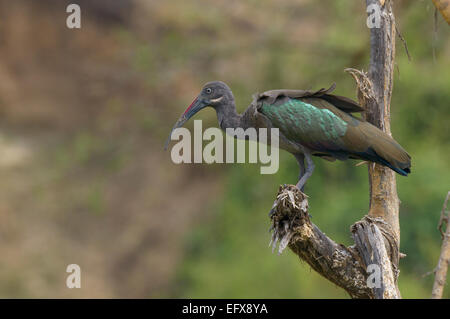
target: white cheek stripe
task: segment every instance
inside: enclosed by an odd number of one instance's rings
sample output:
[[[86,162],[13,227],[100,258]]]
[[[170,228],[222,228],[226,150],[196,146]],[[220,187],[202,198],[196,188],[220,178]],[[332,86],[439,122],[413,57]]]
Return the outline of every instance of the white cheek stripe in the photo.
[[[210,102],[215,103],[220,102],[223,98],[223,96],[219,97],[220,98],[210,100]]]

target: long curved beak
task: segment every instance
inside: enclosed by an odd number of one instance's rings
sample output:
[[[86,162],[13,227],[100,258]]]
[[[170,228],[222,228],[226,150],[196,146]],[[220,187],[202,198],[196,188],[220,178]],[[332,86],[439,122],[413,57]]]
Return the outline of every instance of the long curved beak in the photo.
[[[197,97],[189,106],[186,110],[180,117],[175,124],[172,129],[167,140],[166,141],[164,146],[164,150],[167,150],[169,144],[172,136],[173,131],[178,128],[181,127],[192,117],[199,111],[208,105],[207,103]]]

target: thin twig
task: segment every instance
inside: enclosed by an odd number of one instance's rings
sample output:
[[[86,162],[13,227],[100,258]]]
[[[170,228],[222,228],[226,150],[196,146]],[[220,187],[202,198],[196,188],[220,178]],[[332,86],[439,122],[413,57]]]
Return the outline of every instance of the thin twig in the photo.
[[[448,224],[449,222],[449,218],[447,212],[447,208],[448,202],[450,198],[450,191],[449,191],[444,202],[443,207],[441,211],[440,219],[438,225],[438,229],[440,232],[442,240],[444,240],[444,234],[443,227],[444,222]]]
[[[396,22],[394,20],[395,30],[399,38],[402,42],[407,55],[409,61],[413,60],[412,59],[408,49],[407,43],[402,34],[399,30],[399,29]]]
[[[438,226],[438,229],[443,237],[443,242],[442,244],[440,257],[437,266],[434,271],[435,275],[435,279],[432,291],[432,299],[441,299],[442,297],[446,280],[448,265],[450,261],[450,228],[449,217],[447,214],[447,206],[450,196],[450,190],[447,195],[442,209]],[[441,231],[444,221],[447,225],[445,234]]]
[[[434,13],[434,27],[432,39],[432,46],[433,62],[436,63],[436,46],[438,30],[438,10],[439,9],[435,8]]]

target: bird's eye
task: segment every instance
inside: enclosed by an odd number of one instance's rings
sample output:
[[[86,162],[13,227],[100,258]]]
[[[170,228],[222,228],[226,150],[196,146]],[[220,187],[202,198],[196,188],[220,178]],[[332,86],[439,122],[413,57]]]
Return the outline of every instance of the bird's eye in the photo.
[[[212,93],[212,89],[210,88],[206,88],[205,91],[207,94],[211,94]]]

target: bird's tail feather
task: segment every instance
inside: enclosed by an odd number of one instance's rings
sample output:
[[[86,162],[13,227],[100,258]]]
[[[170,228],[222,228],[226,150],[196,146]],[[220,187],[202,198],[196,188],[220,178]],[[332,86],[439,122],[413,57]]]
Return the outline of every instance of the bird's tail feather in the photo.
[[[393,138],[384,132],[373,127],[372,129],[367,139],[368,147],[364,152],[357,154],[362,158],[388,167],[401,175],[406,176],[412,171],[410,170],[411,164],[411,157]]]
[[[390,160],[388,160],[384,158],[377,154],[377,153],[371,146],[367,151],[362,154],[357,154],[359,155],[363,158],[382,165],[386,166],[403,176],[406,176],[411,172],[410,167],[410,160],[406,162],[399,162],[391,157]]]

